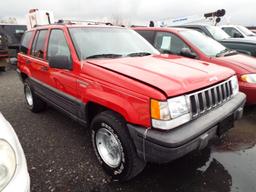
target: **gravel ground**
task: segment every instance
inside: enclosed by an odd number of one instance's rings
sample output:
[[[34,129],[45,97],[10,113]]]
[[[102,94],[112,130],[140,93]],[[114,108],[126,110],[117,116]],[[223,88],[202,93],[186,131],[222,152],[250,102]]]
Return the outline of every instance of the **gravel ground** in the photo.
[[[71,120],[64,115],[55,110],[50,108],[44,112],[39,114],[35,114],[26,109],[23,94],[23,87],[17,76],[15,71],[12,69],[0,74],[0,110],[7,119],[11,123],[18,135],[26,156],[31,180],[31,192],[44,192],[53,191],[62,192],[107,191],[134,191],[139,192],[148,191],[187,191],[191,192],[210,191],[208,192],[246,191],[251,192],[256,190],[255,178],[256,174],[255,164],[256,160],[256,151],[255,147],[256,141],[256,107],[247,107],[244,118],[220,141],[215,141],[213,145],[200,152],[195,152],[190,154],[185,157],[165,165],[161,165],[149,164],[139,176],[132,180],[126,183],[113,182],[109,177],[105,175],[99,165],[92,149],[89,132],[86,128]]]

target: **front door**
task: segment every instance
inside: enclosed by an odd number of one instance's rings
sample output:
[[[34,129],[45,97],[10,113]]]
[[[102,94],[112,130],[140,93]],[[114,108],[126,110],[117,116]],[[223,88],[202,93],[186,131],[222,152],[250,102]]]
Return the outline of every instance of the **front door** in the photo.
[[[53,91],[55,91],[53,98],[49,98],[54,100],[53,102],[63,109],[67,112],[72,114],[73,115],[78,116],[81,105],[81,103],[78,99],[77,84],[77,77],[73,71],[74,70],[50,68],[50,77],[53,83]],[[52,29],[50,33],[50,34],[47,53],[47,60],[51,60],[51,57],[62,56],[66,56],[72,61],[71,53],[66,39],[64,31],[60,29]]]

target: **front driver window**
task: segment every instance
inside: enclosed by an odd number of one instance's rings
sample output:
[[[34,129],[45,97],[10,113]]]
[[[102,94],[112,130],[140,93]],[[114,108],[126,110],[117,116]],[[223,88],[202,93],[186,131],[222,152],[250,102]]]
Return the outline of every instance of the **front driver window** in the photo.
[[[182,49],[185,48],[191,49],[185,44],[185,42],[175,35],[171,33],[163,32],[158,32],[155,39],[154,46],[163,53],[167,53],[165,52],[168,51],[172,54],[180,55]]]
[[[71,56],[69,48],[67,42],[65,38],[64,33],[63,31],[58,29],[53,29],[55,30],[52,30],[50,35],[48,48],[47,57],[48,58],[56,56],[67,56],[70,60],[71,58]]]
[[[243,36],[237,29],[230,27],[223,27],[222,29],[228,34],[232,37],[235,38],[237,34],[238,35],[242,37]]]

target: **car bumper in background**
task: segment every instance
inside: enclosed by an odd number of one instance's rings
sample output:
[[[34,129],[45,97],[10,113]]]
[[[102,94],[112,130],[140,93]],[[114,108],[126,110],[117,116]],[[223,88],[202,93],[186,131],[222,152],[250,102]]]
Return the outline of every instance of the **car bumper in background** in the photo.
[[[14,174],[12,178],[6,186],[1,192],[29,192],[30,190],[30,179],[27,167],[27,164],[23,150],[17,136],[9,122],[5,120],[5,119],[0,112],[0,128],[1,126],[0,138],[5,140],[11,145],[14,150],[16,158],[16,169]]]
[[[247,104],[252,105],[256,104],[256,84],[242,83],[240,83],[239,87],[241,92],[245,93],[247,97]]]
[[[17,168],[14,176],[10,182],[4,189],[2,192],[30,192],[30,178],[27,170],[27,166],[24,165],[26,164],[23,164],[18,167]]]
[[[188,123],[174,129],[167,131],[161,131],[154,129],[147,129],[143,127],[135,126],[128,123],[128,128],[137,150],[139,156],[143,159],[148,162],[163,163],[169,162],[185,155],[192,151],[206,147],[211,139],[219,135],[219,131],[221,127],[231,128],[233,124],[225,125],[230,121],[236,120],[241,118],[243,113],[243,109],[246,99],[245,94],[239,93],[229,101],[220,107],[215,109],[204,115]]]

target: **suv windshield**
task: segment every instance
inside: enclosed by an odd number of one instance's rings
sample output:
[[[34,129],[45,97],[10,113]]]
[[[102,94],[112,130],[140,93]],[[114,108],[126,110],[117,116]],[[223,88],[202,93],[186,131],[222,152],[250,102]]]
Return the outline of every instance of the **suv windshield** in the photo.
[[[207,30],[210,32],[214,39],[219,40],[227,39],[231,37],[228,35],[228,34],[218,27],[214,26],[206,26]]]
[[[243,26],[237,26],[237,28],[241,31],[247,36],[256,36],[254,33],[245,27]]]
[[[76,27],[72,28],[69,28],[70,33],[79,58],[82,60],[89,58],[112,58],[123,57],[144,56],[152,54],[159,54],[159,52],[152,46],[142,37],[134,31],[129,29],[124,28],[98,27]]]
[[[206,55],[208,56],[212,56],[214,57],[220,53],[224,52],[226,49],[225,47],[216,41],[204,35],[199,32],[192,30],[183,30],[185,31],[180,31],[180,34],[191,43]]]

